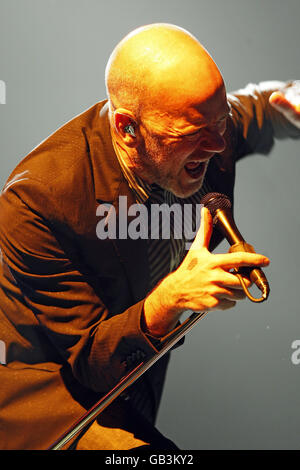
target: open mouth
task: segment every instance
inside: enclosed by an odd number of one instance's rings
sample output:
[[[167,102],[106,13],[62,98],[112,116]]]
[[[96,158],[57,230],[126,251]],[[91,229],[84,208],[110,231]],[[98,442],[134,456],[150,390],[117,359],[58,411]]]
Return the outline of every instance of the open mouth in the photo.
[[[200,177],[203,173],[207,162],[206,162],[193,161],[188,163],[184,166],[185,170],[190,177],[196,179]]]

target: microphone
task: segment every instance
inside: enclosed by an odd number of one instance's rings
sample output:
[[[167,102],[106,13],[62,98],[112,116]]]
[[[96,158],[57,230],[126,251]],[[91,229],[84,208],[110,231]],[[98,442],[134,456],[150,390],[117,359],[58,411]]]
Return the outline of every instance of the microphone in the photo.
[[[209,210],[212,216],[214,225],[225,237],[231,246],[230,247],[229,252],[248,252],[255,253],[253,246],[247,243],[239,231],[235,223],[231,209],[232,205],[230,199],[224,194],[214,192],[206,194],[201,200],[201,203]],[[249,299],[255,302],[259,302],[267,299],[270,289],[266,276],[260,268],[255,268],[247,267],[245,268],[235,269],[241,283]],[[259,288],[262,293],[262,297],[259,299],[255,299],[249,292],[245,285],[240,273],[244,274]]]

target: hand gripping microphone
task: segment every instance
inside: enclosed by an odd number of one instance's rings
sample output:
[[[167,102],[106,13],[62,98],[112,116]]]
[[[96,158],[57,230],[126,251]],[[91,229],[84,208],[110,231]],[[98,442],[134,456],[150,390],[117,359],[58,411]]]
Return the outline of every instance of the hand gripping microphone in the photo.
[[[232,207],[230,199],[224,194],[211,192],[207,194],[202,198],[201,202],[210,212],[212,216],[214,225],[225,237],[231,246],[230,247],[229,252],[248,252],[255,253],[254,248],[244,240],[235,223],[231,208]],[[246,294],[249,299],[254,302],[262,302],[268,298],[270,290],[268,282],[261,268],[255,268],[247,267],[234,270],[239,279]],[[245,275],[259,288],[262,293],[262,298],[257,299],[252,296],[248,290],[241,275],[242,272]]]

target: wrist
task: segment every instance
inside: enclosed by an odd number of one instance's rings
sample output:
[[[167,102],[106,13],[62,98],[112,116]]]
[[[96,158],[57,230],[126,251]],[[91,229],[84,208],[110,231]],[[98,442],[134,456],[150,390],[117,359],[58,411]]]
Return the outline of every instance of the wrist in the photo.
[[[178,306],[177,295],[176,291],[174,291],[174,283],[170,282],[171,280],[172,274],[170,274],[149,294],[145,301],[142,317],[142,325],[143,331],[155,337],[160,337],[164,336],[172,330],[176,325],[183,310]]]

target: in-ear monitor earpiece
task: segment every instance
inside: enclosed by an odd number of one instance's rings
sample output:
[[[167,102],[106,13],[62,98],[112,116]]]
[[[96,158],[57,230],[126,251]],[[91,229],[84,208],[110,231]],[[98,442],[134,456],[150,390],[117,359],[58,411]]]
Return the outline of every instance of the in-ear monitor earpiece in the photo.
[[[132,125],[126,125],[124,129],[125,133],[128,133],[134,137],[135,137],[135,134],[134,129]]]

